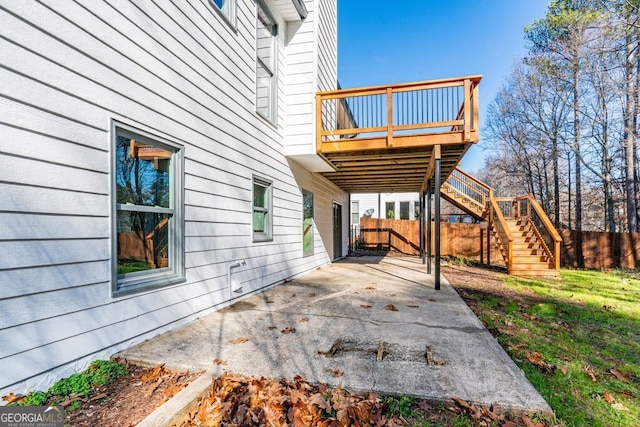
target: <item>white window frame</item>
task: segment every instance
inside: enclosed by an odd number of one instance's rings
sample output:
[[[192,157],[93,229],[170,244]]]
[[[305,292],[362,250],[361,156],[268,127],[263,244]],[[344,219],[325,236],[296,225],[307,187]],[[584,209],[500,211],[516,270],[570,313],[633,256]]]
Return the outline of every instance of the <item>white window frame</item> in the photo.
[[[273,184],[271,181],[258,177],[254,176],[252,182],[252,216],[251,220],[253,241],[258,242],[269,241],[273,240]],[[255,189],[256,185],[266,188],[267,206],[265,207],[261,207],[255,206],[254,199],[255,201]],[[256,231],[255,216],[256,211],[266,213],[265,218],[264,231]]]
[[[114,297],[171,285],[185,281],[184,238],[184,147],[167,139],[126,124],[113,120],[111,126],[111,199],[112,255],[111,259],[112,269],[112,293]],[[170,195],[169,208],[117,203],[117,136],[133,138],[145,144],[151,145],[173,153],[170,164]],[[118,211],[131,211],[151,213],[163,213],[171,215],[168,225],[169,254],[168,267],[123,274],[118,274]]]
[[[278,31],[278,26],[277,22],[264,1],[258,0],[256,3],[256,66],[255,70],[256,84],[256,113],[274,125],[277,124],[277,90],[278,77],[277,73],[278,53],[277,47]],[[258,27],[261,15],[263,20],[270,21],[272,27],[271,36],[271,64],[267,64],[260,58],[258,44]],[[260,80],[259,75],[262,68],[269,76],[269,90],[268,94],[269,98],[267,107],[268,111],[264,111],[259,104],[259,96],[261,93],[259,85]]]
[[[209,0],[215,9],[227,22],[235,31],[236,28],[237,4],[237,0]],[[217,5],[219,1],[222,5]]]
[[[352,201],[351,204],[351,225],[355,225],[359,224],[359,217],[360,219],[359,212],[359,201]]]

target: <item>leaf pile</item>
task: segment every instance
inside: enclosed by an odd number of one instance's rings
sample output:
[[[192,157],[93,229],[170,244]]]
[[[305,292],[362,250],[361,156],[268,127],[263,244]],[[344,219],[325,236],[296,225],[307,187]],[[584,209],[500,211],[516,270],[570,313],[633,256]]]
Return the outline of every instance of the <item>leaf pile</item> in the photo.
[[[401,426],[407,423],[400,415],[388,416],[389,406],[375,392],[363,397],[339,387],[332,388],[322,383],[314,387],[297,375],[293,381],[246,377],[237,375],[226,374],[221,377],[213,380],[211,389],[183,419],[179,427],[194,426],[311,426]]]

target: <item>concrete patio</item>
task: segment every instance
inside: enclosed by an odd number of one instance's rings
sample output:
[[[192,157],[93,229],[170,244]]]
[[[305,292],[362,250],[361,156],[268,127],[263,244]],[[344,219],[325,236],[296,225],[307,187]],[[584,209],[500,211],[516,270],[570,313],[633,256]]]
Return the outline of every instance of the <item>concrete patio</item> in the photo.
[[[310,382],[323,382],[362,391],[407,395],[433,400],[442,400],[455,397],[483,405],[497,403],[499,408],[540,412],[552,412],[548,405],[444,278],[441,291],[434,290],[432,278],[418,257],[360,257],[347,259],[310,272],[291,281],[250,297],[177,330],[164,334],[119,354],[129,360],[149,364],[165,363],[168,367],[209,370],[207,376],[226,371],[248,375],[291,378],[298,374]],[[385,349],[382,360],[377,360],[381,340]],[[226,360],[227,366],[214,366],[213,359]],[[336,378],[335,369],[344,373]]]

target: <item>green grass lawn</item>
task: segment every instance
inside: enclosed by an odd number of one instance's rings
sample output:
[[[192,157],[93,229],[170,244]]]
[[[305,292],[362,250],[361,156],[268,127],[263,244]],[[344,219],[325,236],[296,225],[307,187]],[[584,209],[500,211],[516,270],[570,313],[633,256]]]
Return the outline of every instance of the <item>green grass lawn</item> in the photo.
[[[470,305],[499,341],[554,410],[560,425],[573,426],[624,426],[635,427],[640,425],[640,274],[618,271],[606,272],[562,270],[560,279],[529,279],[510,276],[501,278],[505,293],[483,294],[477,289],[469,293],[473,301]]]

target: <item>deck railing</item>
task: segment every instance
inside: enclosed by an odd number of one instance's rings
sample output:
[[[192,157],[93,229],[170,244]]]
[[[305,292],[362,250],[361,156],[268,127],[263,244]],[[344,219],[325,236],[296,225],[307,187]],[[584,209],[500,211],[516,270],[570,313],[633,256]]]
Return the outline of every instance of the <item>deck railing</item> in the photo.
[[[516,197],[515,202],[518,211],[514,214],[518,218],[525,219],[531,226],[541,243],[544,251],[556,270],[560,270],[560,244],[562,240],[560,236],[542,207],[532,194]],[[545,231],[543,234],[541,230]]]
[[[489,210],[490,222],[496,230],[496,239],[500,248],[501,254],[507,266],[508,271],[511,271],[513,252],[513,244],[514,238],[510,230],[502,211],[500,204],[491,191],[489,198]]]
[[[472,176],[457,168],[455,168],[445,182],[455,191],[471,200],[472,203],[485,209],[489,200],[489,196],[491,188],[487,185]]]
[[[393,138],[397,137],[441,133],[461,134],[460,142],[473,142],[477,140],[479,100],[478,84],[480,80],[479,76],[468,77],[391,85],[321,92],[316,95],[316,119],[318,147],[320,153],[322,142],[349,139],[385,138],[388,146],[393,146]]]

